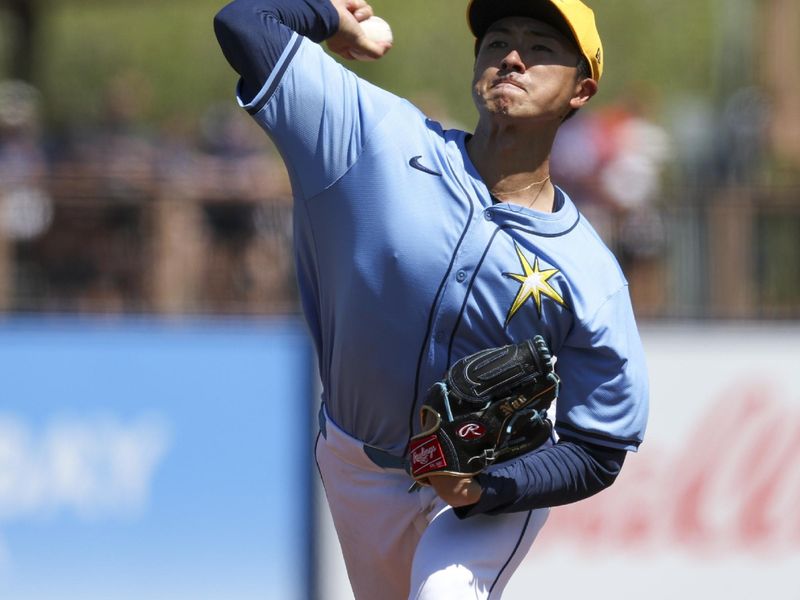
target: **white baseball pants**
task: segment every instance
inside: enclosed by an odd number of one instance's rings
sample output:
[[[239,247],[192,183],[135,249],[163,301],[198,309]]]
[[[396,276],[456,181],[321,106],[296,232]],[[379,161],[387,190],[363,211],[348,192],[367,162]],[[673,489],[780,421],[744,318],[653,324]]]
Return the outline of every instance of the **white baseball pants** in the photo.
[[[508,580],[529,550],[548,516],[549,509],[492,516],[479,515],[462,520],[428,486],[409,494],[407,490],[413,481],[403,470],[379,467],[365,454],[363,443],[338,428],[330,419],[325,419],[325,435],[319,434],[315,451],[318,466],[356,600],[498,600]]]

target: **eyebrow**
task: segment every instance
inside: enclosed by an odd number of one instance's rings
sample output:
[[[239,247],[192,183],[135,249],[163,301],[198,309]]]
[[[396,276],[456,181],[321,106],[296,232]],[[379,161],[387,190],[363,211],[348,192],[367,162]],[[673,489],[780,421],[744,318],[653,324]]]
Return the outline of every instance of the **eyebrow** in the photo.
[[[533,34],[540,37],[544,37],[552,40],[560,42],[562,41],[561,36],[554,34],[548,32],[543,30],[537,29],[527,29],[524,33]],[[510,34],[512,33],[512,30],[506,27],[499,26],[497,27],[491,27],[487,30],[485,35],[496,32]]]

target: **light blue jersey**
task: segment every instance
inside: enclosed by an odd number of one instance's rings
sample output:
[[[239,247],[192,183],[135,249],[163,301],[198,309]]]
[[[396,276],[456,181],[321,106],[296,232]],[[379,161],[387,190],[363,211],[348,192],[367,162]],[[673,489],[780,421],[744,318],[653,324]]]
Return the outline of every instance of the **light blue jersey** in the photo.
[[[644,358],[625,280],[613,256],[567,196],[559,191],[560,205],[554,213],[541,213],[512,204],[496,203],[467,155],[465,131],[445,130],[406,101],[362,80],[326,55],[318,45],[294,33],[260,94],[245,106],[276,143],[290,172],[295,198],[295,246],[302,305],[317,347],[324,399],[330,417],[343,430],[365,442],[402,456],[410,436],[418,430],[418,410],[427,388],[457,359],[477,351],[542,335],[558,359],[556,367],[563,383],[556,409],[556,430],[573,438],[608,447],[635,450],[643,438],[649,405]]]

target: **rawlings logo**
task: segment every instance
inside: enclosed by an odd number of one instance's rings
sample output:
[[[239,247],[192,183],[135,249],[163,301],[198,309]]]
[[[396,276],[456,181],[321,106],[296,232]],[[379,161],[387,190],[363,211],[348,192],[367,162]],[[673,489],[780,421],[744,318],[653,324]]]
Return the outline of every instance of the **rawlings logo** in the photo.
[[[446,465],[444,453],[435,435],[413,442],[410,454],[412,474],[416,476],[434,470],[438,469]]]
[[[433,459],[436,454],[436,448],[429,446],[423,446],[412,453],[412,460],[415,465],[425,466]]]
[[[486,432],[485,427],[478,423],[468,423],[460,427],[456,432],[459,437],[465,440],[473,440],[482,438]]]

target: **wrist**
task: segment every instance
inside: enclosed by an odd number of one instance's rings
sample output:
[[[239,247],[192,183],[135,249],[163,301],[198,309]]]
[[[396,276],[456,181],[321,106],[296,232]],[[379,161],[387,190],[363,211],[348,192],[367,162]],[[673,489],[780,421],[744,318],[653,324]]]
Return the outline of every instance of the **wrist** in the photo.
[[[439,496],[449,505],[455,507],[460,507],[472,505],[478,502],[482,496],[483,490],[482,486],[474,479],[470,477],[463,477],[447,475],[437,475],[429,478],[429,482]]]
[[[483,491],[483,489],[479,482],[474,479],[470,479],[470,480],[465,491],[464,498],[465,502],[461,506],[466,506],[476,504],[481,498]]]

